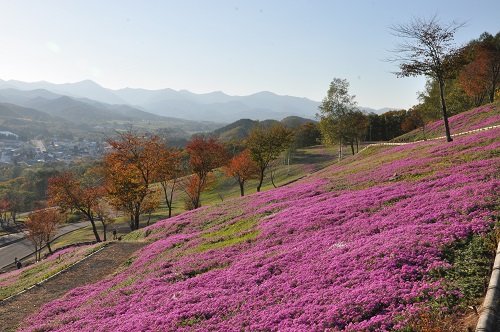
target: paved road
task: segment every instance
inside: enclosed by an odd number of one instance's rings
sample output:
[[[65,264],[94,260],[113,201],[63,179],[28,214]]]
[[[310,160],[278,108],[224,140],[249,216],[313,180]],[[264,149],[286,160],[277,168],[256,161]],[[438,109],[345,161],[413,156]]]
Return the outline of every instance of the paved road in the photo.
[[[0,269],[9,264],[13,262],[15,257],[21,258],[28,255],[34,251],[32,243],[28,239],[24,239],[5,246],[0,249]],[[66,225],[60,228],[59,229],[56,235],[57,236],[61,235],[88,225],[87,220],[82,222],[74,223]],[[25,236],[22,234],[16,234],[17,238]],[[15,237],[10,239],[16,239]]]
[[[19,233],[14,233],[1,236],[0,237],[0,247],[1,247],[8,244],[12,242],[20,239],[24,237],[25,235],[21,232],[17,232]]]

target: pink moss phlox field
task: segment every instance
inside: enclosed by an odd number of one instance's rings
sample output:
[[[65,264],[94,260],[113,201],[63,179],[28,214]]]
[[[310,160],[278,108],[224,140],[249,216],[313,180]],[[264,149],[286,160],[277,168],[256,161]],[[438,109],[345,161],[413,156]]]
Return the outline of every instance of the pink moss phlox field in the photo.
[[[96,284],[73,290],[61,299],[50,303],[24,323],[23,331],[338,331],[383,331],[400,328],[431,299],[460,294],[429,272],[451,267],[442,257],[442,247],[471,235],[488,231],[492,223],[491,200],[500,189],[498,140],[500,130],[496,129],[456,138],[452,144],[435,141],[382,149],[371,155],[355,157],[350,163],[343,162],[291,185],[184,214],[158,223],[146,229],[155,241],[139,251],[131,263],[115,275]],[[343,186],[336,190],[338,183],[349,184],[352,188]],[[232,235],[222,235],[232,229]]]
[[[55,251],[52,255],[38,263],[26,266],[18,270],[11,271],[6,273],[0,274],[0,287],[6,287],[11,286],[19,282],[23,282],[22,278],[27,278],[26,275],[33,279],[33,282],[38,282],[64,268],[81,259],[87,255],[88,251],[93,249],[96,245],[86,245],[88,246],[74,247],[70,247],[60,250]],[[28,287],[32,285],[24,285]]]
[[[450,129],[455,133],[487,127],[500,124],[500,113],[497,106],[493,105],[485,105],[459,114],[449,118]],[[441,130],[444,125],[442,120],[435,122],[428,126],[428,130],[431,131]]]

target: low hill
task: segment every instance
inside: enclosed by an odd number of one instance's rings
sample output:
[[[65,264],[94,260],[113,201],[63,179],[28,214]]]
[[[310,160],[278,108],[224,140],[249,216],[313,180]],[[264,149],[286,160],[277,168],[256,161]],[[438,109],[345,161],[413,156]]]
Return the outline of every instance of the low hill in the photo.
[[[217,136],[224,141],[240,140],[246,138],[254,127],[259,124],[265,127],[269,127],[275,124],[281,123],[288,128],[295,129],[306,123],[313,122],[315,121],[308,119],[296,116],[290,116],[285,118],[280,121],[270,119],[262,121],[253,120],[249,119],[241,119],[234,122],[218,129],[212,132]]]
[[[21,137],[22,140],[30,139],[40,135],[48,137],[48,136],[53,135],[71,136],[73,134],[83,134],[83,131],[64,120],[64,119],[52,116],[46,113],[34,109],[8,103],[0,103],[0,130],[10,131]]]
[[[285,118],[280,121],[283,125],[289,128],[295,129],[299,127],[304,124],[314,122],[313,120],[296,116],[290,116]]]
[[[496,245],[491,241],[496,205],[495,198],[500,188],[498,176],[500,128],[457,137],[452,143],[437,140],[394,147],[383,146],[373,147],[290,185],[185,213],[130,234],[129,239],[140,239],[150,242],[115,273],[99,283],[74,290],[61,299],[47,305],[24,323],[21,331],[71,330],[87,331],[104,330],[135,330],[190,331],[194,330],[259,331],[284,330],[319,331],[385,331],[390,330],[411,331],[445,326],[447,314],[451,324],[458,325],[460,316],[468,305],[476,305],[489,274],[491,261],[486,252]]]
[[[54,121],[54,118],[48,114],[37,110],[16,105],[8,103],[0,103],[0,119],[12,119],[34,121]]]
[[[240,140],[246,138],[254,126],[256,126],[259,122],[255,120],[247,119],[241,119],[232,123],[216,130],[212,133],[224,141]]]

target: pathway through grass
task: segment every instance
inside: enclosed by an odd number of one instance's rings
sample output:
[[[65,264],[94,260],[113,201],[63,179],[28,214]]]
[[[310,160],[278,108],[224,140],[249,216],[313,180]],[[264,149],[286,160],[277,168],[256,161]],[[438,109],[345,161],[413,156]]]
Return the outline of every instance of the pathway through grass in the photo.
[[[60,297],[70,290],[77,287],[93,283],[101,280],[113,272],[137,250],[146,244],[145,243],[131,242],[117,242],[109,245],[104,249],[94,255],[70,268],[62,273],[42,284],[30,290],[4,302],[0,302],[0,331],[13,331],[17,329],[25,317],[39,310],[42,305]]]

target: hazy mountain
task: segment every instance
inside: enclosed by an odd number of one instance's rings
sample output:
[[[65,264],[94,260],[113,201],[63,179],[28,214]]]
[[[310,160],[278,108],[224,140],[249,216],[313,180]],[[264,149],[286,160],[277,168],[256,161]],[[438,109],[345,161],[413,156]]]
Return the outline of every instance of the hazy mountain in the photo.
[[[133,126],[136,130],[153,132],[157,132],[167,139],[170,144],[181,145],[194,133],[203,132],[210,132],[224,125],[206,121],[194,121],[170,117],[166,117],[150,113],[125,104],[109,104],[86,98],[79,98],[58,94],[44,89],[28,90],[20,90],[11,87],[0,90],[0,129],[11,131],[19,135],[24,139],[36,137],[47,137],[55,135],[67,137],[85,137],[90,138],[96,135],[112,134],[117,130],[125,130]]]
[[[57,94],[75,97],[87,98],[106,103],[115,104],[124,104],[125,102],[118,97],[112,90],[105,88],[90,80],[85,80],[80,82],[72,83],[56,84],[44,81],[34,82],[25,82],[13,80],[5,81],[0,80],[0,89],[9,88],[13,88],[21,90],[37,90],[39,89],[51,91]]]
[[[269,119],[280,119],[289,115],[313,117],[317,110],[318,102],[303,98],[277,95],[271,92],[265,91],[246,96],[231,96],[219,91],[200,94],[193,93],[186,90],[177,91],[172,89],[153,90],[128,88],[117,90],[113,90],[102,87],[96,83],[88,80],[74,83],[56,84],[43,81],[28,83],[14,80],[4,81],[0,80],[0,89],[37,90],[45,90],[56,94],[79,98],[85,98],[108,104],[127,104],[136,108],[159,115],[199,121],[231,122],[243,118],[248,118],[260,120]]]
[[[54,118],[47,114],[43,112],[36,110],[16,105],[8,103],[0,103],[0,119],[11,119],[33,121],[54,121]]]
[[[20,136],[22,140],[31,139],[40,136],[48,137],[54,135],[59,135],[67,137],[70,137],[74,134],[80,135],[86,133],[86,130],[79,129],[71,123],[69,123],[63,119],[51,116],[49,114],[37,110],[8,103],[0,103],[0,130],[5,130],[10,131]]]
[[[6,81],[0,80],[0,89],[15,89],[29,91],[44,91],[59,95],[63,95],[79,99],[84,99],[111,105],[128,105],[135,109],[163,116],[179,118],[196,121],[210,121],[228,123],[244,118],[258,120],[273,119],[278,120],[288,116],[296,116],[308,118],[314,118],[318,110],[319,102],[304,98],[276,94],[268,91],[264,91],[245,96],[232,96],[220,91],[198,94],[185,90],[162,89],[154,90],[127,88],[117,90],[107,89],[92,81],[88,80],[74,83],[56,84],[43,81],[30,83],[12,80]],[[365,111],[380,114],[390,109],[386,108],[378,110],[366,107],[359,107]],[[39,95],[47,100],[55,98]]]
[[[308,99],[288,96],[280,96],[270,92],[262,92],[247,96],[229,96],[221,92],[217,92],[206,94],[195,94],[185,91],[161,90],[159,93],[152,95],[151,99],[142,98],[140,106],[149,111],[158,114],[170,116],[174,115],[188,119],[199,119],[226,122],[234,121],[243,118],[248,118],[256,120],[274,119],[277,120],[289,115],[293,115],[309,117],[313,117],[316,112],[319,103]],[[123,94],[121,98],[128,99]],[[140,100],[136,98],[135,101]]]

